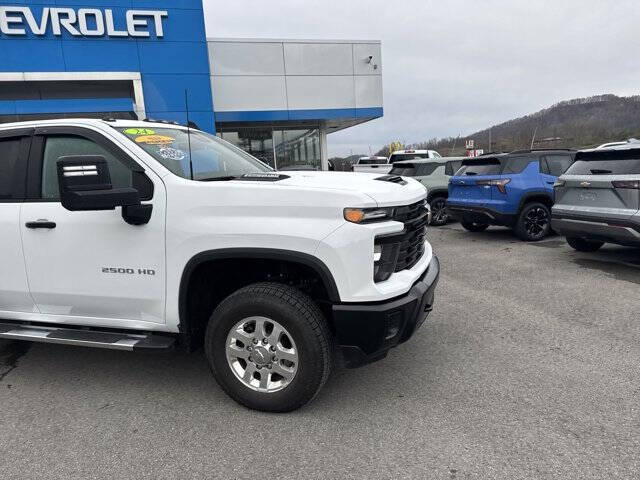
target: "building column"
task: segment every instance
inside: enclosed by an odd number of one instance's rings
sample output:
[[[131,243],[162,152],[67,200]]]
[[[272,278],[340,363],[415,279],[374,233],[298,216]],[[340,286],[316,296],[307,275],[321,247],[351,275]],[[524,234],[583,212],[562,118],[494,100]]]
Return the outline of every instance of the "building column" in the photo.
[[[321,125],[319,129],[320,144],[321,164],[321,168],[324,172],[328,170],[328,159],[327,136],[327,132],[325,128]]]

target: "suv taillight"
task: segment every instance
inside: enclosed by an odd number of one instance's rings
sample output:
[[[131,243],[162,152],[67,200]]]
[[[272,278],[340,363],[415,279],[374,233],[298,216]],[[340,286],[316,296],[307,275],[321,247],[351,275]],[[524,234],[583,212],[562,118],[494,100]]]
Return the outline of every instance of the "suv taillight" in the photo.
[[[475,181],[477,185],[481,185],[496,186],[500,192],[500,193],[505,194],[506,194],[506,190],[505,186],[511,181],[507,178],[505,179],[482,180]]]
[[[611,182],[614,188],[629,189],[640,189],[640,180],[620,180],[618,181],[613,181]]]

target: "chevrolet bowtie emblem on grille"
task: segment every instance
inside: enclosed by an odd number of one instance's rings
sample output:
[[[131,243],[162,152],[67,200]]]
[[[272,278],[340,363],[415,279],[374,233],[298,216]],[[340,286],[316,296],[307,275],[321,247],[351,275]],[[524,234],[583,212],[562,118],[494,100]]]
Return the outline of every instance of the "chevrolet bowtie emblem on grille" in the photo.
[[[580,186],[583,187],[588,187],[592,184],[590,183],[592,182],[584,181],[580,183]]]

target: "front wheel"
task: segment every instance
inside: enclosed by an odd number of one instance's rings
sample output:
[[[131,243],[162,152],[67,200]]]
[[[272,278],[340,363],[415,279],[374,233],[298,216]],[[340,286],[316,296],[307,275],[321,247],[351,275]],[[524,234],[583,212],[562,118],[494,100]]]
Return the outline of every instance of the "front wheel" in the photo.
[[[446,197],[436,197],[431,200],[430,205],[432,212],[432,219],[430,225],[437,226],[441,226],[446,224],[449,220],[449,216],[446,210]]]
[[[460,222],[463,228],[464,228],[469,231],[474,232],[481,232],[487,229],[489,225],[487,224],[479,223],[465,220],[461,220]]]
[[[205,337],[205,351],[215,379],[229,396],[246,407],[257,410],[275,412],[287,412],[301,407],[313,399],[327,380],[331,364],[331,338],[326,321],[317,305],[303,292],[286,285],[265,282],[250,285],[237,291],[225,299],[215,310],[210,318]]]
[[[524,206],[518,218],[515,230],[518,237],[525,241],[538,241],[549,235],[551,229],[550,214],[549,208],[544,204],[536,202],[532,202]]]
[[[604,242],[598,241],[592,241],[574,237],[567,237],[566,240],[569,245],[574,249],[581,252],[594,252],[601,248],[604,244]]]

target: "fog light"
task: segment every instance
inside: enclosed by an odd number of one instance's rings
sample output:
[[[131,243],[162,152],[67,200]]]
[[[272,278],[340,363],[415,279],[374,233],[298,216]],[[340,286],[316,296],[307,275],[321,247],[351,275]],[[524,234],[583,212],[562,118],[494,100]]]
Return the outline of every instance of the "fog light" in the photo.
[[[391,276],[395,269],[399,252],[399,243],[381,243],[379,244],[375,244],[374,249],[374,282],[379,282],[387,280]]]

